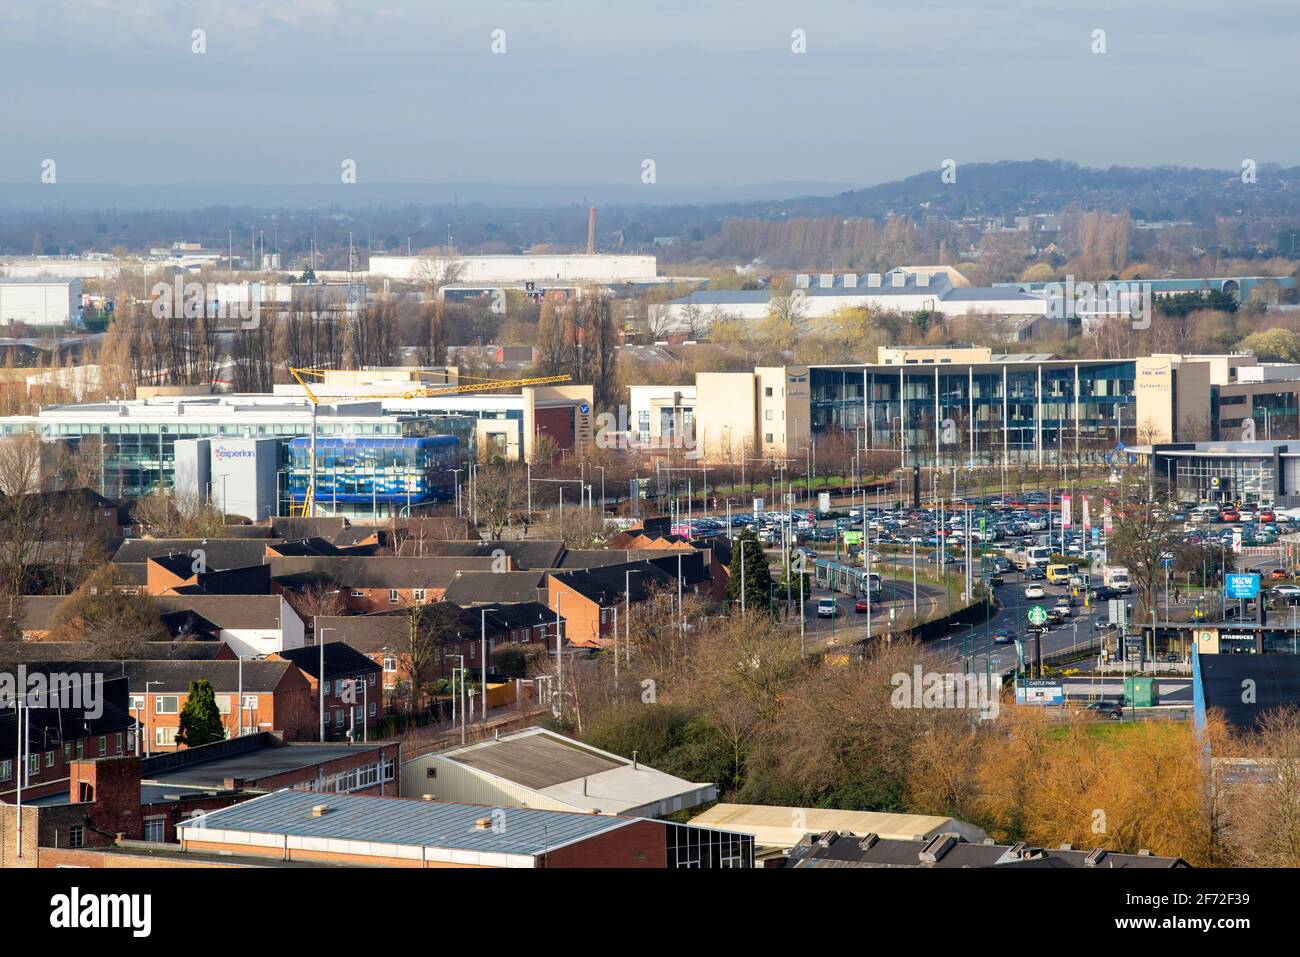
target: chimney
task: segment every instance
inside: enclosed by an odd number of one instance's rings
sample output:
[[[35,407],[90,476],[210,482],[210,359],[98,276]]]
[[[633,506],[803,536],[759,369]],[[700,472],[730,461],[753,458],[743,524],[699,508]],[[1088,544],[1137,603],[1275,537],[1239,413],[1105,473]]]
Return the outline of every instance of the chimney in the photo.
[[[587,245],[587,255],[595,255],[596,218],[596,209],[593,205],[589,210]]]
[[[1101,848],[1097,848],[1090,852],[1084,860],[1084,867],[1096,867],[1106,855],[1107,852]]]

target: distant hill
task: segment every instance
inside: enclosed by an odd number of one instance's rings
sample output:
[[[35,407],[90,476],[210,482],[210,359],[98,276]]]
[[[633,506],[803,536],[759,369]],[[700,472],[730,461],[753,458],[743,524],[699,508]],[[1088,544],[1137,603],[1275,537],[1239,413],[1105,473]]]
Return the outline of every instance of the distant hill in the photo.
[[[1258,166],[1255,183],[1242,183],[1241,171],[1167,166],[1144,168],[1125,167],[1089,168],[1062,159],[958,164],[955,183],[943,182],[938,168],[900,180],[827,196],[807,196],[757,203],[729,203],[715,209],[728,215],[766,218],[804,216],[860,216],[881,218],[894,213],[922,219],[926,214],[954,218],[971,215],[1003,216],[1060,210],[1068,206],[1131,211],[1135,217],[1150,220],[1189,220],[1202,223],[1230,214],[1290,217],[1300,215],[1300,167],[1282,168],[1272,163]]]

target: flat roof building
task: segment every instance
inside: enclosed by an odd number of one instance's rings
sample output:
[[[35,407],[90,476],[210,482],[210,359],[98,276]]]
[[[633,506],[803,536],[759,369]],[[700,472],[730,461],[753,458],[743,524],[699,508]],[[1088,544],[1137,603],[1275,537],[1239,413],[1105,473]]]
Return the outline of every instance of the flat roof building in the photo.
[[[217,853],[242,857],[394,867],[493,867],[526,868],[589,867],[677,868],[753,867],[753,841],[749,836],[657,820],[520,808],[334,794],[325,796],[300,790],[281,790],[177,825],[184,853]]]

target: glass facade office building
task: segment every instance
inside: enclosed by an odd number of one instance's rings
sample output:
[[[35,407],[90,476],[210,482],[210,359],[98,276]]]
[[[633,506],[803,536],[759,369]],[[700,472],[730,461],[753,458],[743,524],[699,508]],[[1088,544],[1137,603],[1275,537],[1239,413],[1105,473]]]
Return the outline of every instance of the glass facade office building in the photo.
[[[455,469],[464,469],[465,451],[460,439],[452,434],[420,437],[360,437],[318,438],[315,499],[320,506],[338,513],[336,506],[361,506],[365,511],[390,512],[404,507],[451,501],[455,496]],[[293,504],[302,505],[310,477],[311,437],[296,437],[289,444],[288,497]]]
[[[50,407],[37,416],[11,417],[0,425],[0,436],[35,434],[47,442],[64,444],[72,453],[80,450],[99,459],[97,490],[112,498],[138,498],[159,486],[172,487],[175,479],[175,443],[182,439],[274,438],[281,440],[277,470],[284,474],[290,467],[289,446],[293,438],[311,436],[310,411],[302,404],[243,403],[221,397],[205,397],[156,406],[146,402],[100,403]],[[477,450],[475,419],[464,415],[341,415],[321,413],[316,422],[318,441],[364,438],[373,442],[429,437],[450,437],[457,446],[459,459],[472,458]],[[281,482],[282,489],[288,484],[287,475]],[[404,488],[400,500],[405,504]]]
[[[1033,465],[1076,460],[1101,462],[1119,444],[1136,442],[1134,361],[1020,361],[1012,360],[973,364],[939,362],[860,366],[815,366],[810,368],[810,416],[813,435],[844,434],[864,449],[898,451],[908,465],[949,466],[1020,464]]]

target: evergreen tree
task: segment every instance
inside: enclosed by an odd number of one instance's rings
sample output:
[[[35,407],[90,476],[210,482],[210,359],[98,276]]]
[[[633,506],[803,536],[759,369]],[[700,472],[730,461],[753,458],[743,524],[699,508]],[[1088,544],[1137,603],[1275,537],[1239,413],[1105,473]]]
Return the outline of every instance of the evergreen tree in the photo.
[[[738,609],[741,603],[743,585],[745,610],[769,609],[771,598],[770,590],[771,580],[768,560],[762,546],[752,529],[745,529],[734,539],[727,588],[727,597]]]
[[[186,702],[179,715],[179,726],[176,742],[181,746],[194,747],[221,740],[226,737],[212,687],[206,678],[190,682]]]

